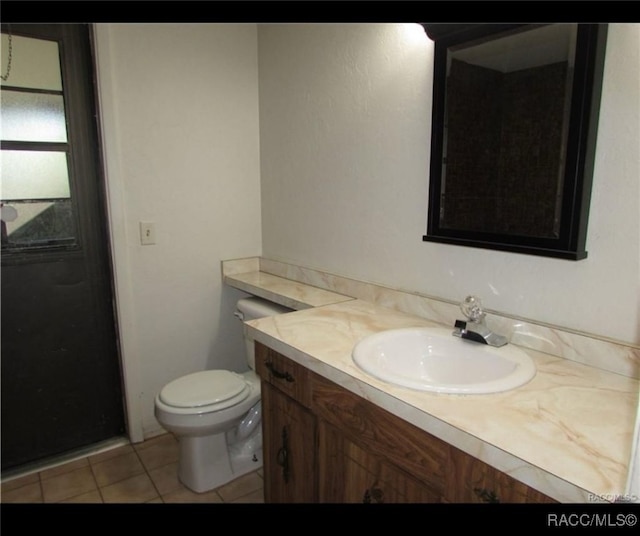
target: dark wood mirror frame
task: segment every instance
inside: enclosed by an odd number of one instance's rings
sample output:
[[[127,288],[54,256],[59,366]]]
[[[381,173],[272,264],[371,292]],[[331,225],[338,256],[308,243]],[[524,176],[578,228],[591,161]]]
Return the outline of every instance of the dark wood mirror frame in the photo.
[[[571,88],[570,112],[566,145],[559,224],[555,237],[496,232],[487,232],[471,228],[462,229],[441,224],[443,168],[448,56],[450,48],[465,43],[500,35],[507,31],[533,26],[525,24],[427,24],[422,25],[435,44],[429,198],[427,231],[422,240],[427,241],[575,260],[587,258],[586,246],[587,226],[590,199],[607,31],[607,24],[578,24],[573,81]]]

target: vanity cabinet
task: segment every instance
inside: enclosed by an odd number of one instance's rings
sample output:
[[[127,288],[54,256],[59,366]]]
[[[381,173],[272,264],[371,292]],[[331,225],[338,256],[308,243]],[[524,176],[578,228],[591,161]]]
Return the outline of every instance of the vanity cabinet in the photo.
[[[262,411],[265,502],[382,503],[556,502],[550,498],[332,382],[316,374],[260,343],[256,343],[256,369],[262,380]]]
[[[305,388],[309,371],[268,348],[256,343],[256,369],[262,380],[261,385],[263,444],[263,461],[265,501],[269,503],[309,503],[317,501],[316,487],[316,419],[309,409],[308,397]]]

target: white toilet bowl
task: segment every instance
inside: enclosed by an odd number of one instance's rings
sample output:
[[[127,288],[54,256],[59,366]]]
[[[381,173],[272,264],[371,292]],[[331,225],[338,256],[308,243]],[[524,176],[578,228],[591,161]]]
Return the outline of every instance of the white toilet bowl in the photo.
[[[241,374],[227,370],[207,370],[186,375],[170,382],[162,388],[155,399],[155,416],[162,427],[176,436],[179,442],[179,460],[178,477],[185,486],[196,492],[205,492],[220,486],[239,476],[262,466],[262,457],[260,391],[260,380],[254,371],[252,340],[247,343],[247,360],[250,370]],[[256,298],[248,298],[239,301],[236,316],[245,320],[289,312],[290,309]]]
[[[204,492],[217,487],[231,480],[235,476],[228,450],[227,432],[237,427],[245,416],[260,400],[260,380],[253,371],[240,374],[224,370],[200,372],[185,376],[166,385],[156,397],[155,406],[155,415],[161,425],[179,438],[179,463],[178,474],[180,481],[195,492]],[[214,388],[204,397],[209,403],[189,406],[202,391],[197,391],[198,384],[203,390],[209,381],[221,388],[223,394],[216,397]]]

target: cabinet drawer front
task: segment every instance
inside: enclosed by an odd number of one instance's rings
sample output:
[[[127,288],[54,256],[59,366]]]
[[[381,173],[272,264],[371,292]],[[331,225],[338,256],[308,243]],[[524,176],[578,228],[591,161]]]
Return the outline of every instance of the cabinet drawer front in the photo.
[[[356,395],[317,375],[312,374],[312,407],[315,414],[343,431],[352,441],[378,456],[385,458],[391,462],[427,484],[434,490],[443,490],[445,465],[448,457],[448,448],[447,444]]]
[[[256,341],[255,346],[255,352],[256,372],[262,379],[294,399],[305,407],[310,407],[309,370],[286,357]]]
[[[451,446],[448,475],[445,494],[448,502],[457,503],[551,503],[556,501],[521,482],[473,457]]]
[[[318,426],[319,445],[318,470],[319,492],[320,502],[345,503],[427,503],[440,502],[442,490],[434,490],[423,482],[416,479],[396,466],[362,448],[347,438],[341,431],[321,420]]]

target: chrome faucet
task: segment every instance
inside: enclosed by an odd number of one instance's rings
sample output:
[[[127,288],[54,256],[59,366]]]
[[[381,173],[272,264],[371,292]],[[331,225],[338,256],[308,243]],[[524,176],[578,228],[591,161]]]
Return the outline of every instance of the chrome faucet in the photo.
[[[507,345],[508,339],[491,331],[486,325],[484,320],[486,315],[482,308],[482,305],[478,297],[468,295],[460,305],[460,309],[468,321],[456,320],[455,325],[455,329],[452,334],[458,337],[497,347]]]

